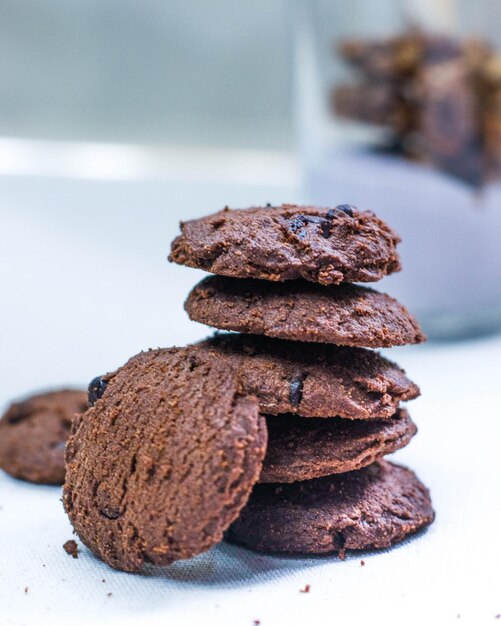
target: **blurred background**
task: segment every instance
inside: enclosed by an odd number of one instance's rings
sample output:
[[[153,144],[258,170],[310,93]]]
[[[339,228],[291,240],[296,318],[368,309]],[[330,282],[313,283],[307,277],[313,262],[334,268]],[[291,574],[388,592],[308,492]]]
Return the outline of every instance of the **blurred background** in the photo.
[[[311,202],[327,206],[348,202],[377,212],[401,234],[404,271],[383,281],[381,287],[402,300],[419,318],[432,340],[461,340],[495,333],[501,326],[501,195],[499,182],[484,162],[488,135],[491,162],[501,150],[501,72],[497,55],[501,6],[494,0],[330,0],[180,1],[89,0],[79,3],[0,0],[0,276],[4,298],[0,334],[5,396],[61,379],[88,380],[97,372],[109,370],[145,346],[193,341],[205,331],[187,322],[181,304],[197,272],[170,267],[165,260],[179,221],[231,206],[289,202]],[[28,350],[54,360],[50,368],[27,359]],[[80,358],[68,367],[69,345]],[[453,142],[453,153],[444,162],[443,147]],[[23,356],[22,372],[7,363]]]
[[[3,136],[59,140],[239,147],[249,148],[290,149],[294,144],[291,111],[291,52],[290,3],[280,0],[235,3],[230,0],[218,0],[208,3],[201,0],[150,0],[140,3],[129,0],[88,0],[81,2],[19,0],[5,0],[0,3],[1,18],[0,31],[0,132]]]

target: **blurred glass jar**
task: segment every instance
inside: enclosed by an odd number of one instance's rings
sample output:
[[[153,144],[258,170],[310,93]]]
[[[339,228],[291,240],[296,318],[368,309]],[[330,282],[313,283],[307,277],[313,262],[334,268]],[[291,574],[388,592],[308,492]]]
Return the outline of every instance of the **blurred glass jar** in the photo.
[[[304,168],[305,200],[324,206],[347,203],[375,211],[400,234],[403,272],[389,277],[377,286],[398,298],[417,316],[431,339],[457,339],[501,330],[501,64],[500,39],[501,3],[484,0],[295,0],[295,102],[298,137]]]

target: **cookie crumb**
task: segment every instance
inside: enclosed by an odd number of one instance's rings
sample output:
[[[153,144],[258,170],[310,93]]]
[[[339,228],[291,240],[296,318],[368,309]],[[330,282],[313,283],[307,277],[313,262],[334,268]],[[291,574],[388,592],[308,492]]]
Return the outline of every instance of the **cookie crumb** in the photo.
[[[79,554],[78,546],[77,542],[73,540],[68,540],[63,544],[63,548],[66,552],[69,555],[76,559],[78,558],[78,552]]]
[[[103,583],[107,582],[106,581],[103,577],[102,582]]]
[[[262,622],[258,619],[257,619],[253,621],[254,626],[259,626],[261,623]]]
[[[27,594],[28,594],[29,588],[27,585],[24,590],[24,593]]]
[[[311,588],[310,584],[306,584],[304,588],[302,589],[300,589],[300,593],[309,593]]]
[[[365,562],[366,561],[362,560],[361,559],[360,564],[363,568],[365,566]]]
[[[107,597],[112,597],[113,593],[112,595],[112,592],[108,592],[110,593],[107,593]]]
[[[499,619],[501,618],[501,614],[496,614],[494,619]]]

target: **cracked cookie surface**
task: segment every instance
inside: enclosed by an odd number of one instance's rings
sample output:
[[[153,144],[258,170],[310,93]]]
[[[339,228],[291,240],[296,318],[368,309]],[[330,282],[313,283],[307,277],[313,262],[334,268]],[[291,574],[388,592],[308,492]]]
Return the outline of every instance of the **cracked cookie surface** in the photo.
[[[210,276],[204,279],[193,288],[186,301],[185,308],[191,319],[220,329],[306,342],[319,342],[347,346],[377,348],[419,343],[426,339],[414,317],[398,302],[386,294],[364,287],[345,284],[326,287],[300,280],[278,284],[265,281]]]
[[[245,392],[258,398],[261,413],[273,414],[290,413],[309,418],[313,417],[330,418],[337,415],[344,418],[368,420],[392,418],[401,401],[411,400],[419,396],[419,389],[398,366],[372,350],[341,347],[323,344],[305,344],[253,335],[244,335],[232,333],[220,333],[193,346],[194,358],[223,360],[237,369]]]
[[[221,540],[224,531],[238,515],[260,473],[267,440],[265,420],[259,414],[256,399],[240,393],[238,377],[226,363],[196,363],[189,348],[154,350],[137,355],[115,372],[106,376],[106,386],[93,405],[76,425],[67,447],[67,471],[63,500],[66,511],[80,539],[98,556],[113,567],[128,571],[139,571],[145,564],[166,565],[176,560],[189,558],[208,549]]]
[[[384,461],[379,461],[357,471],[289,484],[260,484],[255,487],[246,507],[226,534],[226,539],[260,551],[297,554],[318,554],[338,552],[343,557],[346,550],[362,550],[388,547],[431,523],[435,517],[428,490],[410,469]]]
[[[407,445],[418,430],[406,410],[400,409],[392,419],[379,421],[347,420],[338,418],[310,419],[285,415],[267,417],[268,446],[259,483],[291,483],[360,469]]]
[[[401,269],[396,247],[400,239],[384,222],[368,211],[359,211],[349,205],[339,205],[331,209],[286,204],[280,206],[256,207],[245,209],[225,209],[212,215],[181,223],[181,234],[173,241],[169,260],[224,276],[282,281],[301,278],[326,285],[344,282],[372,282]]]
[[[11,405],[0,421],[0,467],[14,477],[40,484],[60,484],[64,483],[65,469],[64,461],[65,445],[70,433],[72,421],[75,415],[87,409],[87,394],[84,390],[64,389],[34,395]]]

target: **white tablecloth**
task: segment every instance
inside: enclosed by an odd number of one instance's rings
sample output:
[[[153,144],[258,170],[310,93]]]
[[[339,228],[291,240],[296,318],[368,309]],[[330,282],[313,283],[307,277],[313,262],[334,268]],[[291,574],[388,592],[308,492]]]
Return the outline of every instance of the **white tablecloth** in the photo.
[[[269,557],[224,544],[199,557],[144,576],[123,574],[109,569],[82,546],[77,561],[67,555],[61,545],[73,535],[60,503],[60,488],[33,486],[0,474],[0,625],[56,626],[69,624],[251,626],[258,621],[264,626],[304,624],[399,624],[494,623],[501,610],[501,509],[499,460],[501,417],[499,405],[501,342],[499,337],[455,345],[429,346],[391,350],[391,354],[421,386],[423,396],[409,407],[420,431],[409,447],[395,455],[395,459],[411,466],[430,488],[437,513],[436,523],[426,532],[389,551],[351,555],[343,562],[335,557],[302,559]],[[214,210],[227,202],[238,205],[295,198],[295,190],[269,187],[256,189],[230,185],[178,186],[172,183],[121,183],[21,178],[0,178],[0,405],[30,390],[61,384],[86,384],[94,375],[113,369],[142,348],[186,343],[207,335],[207,329],[188,321],[181,305],[188,291],[201,273],[167,264],[165,258],[179,219]],[[310,593],[299,592],[310,584]]]

